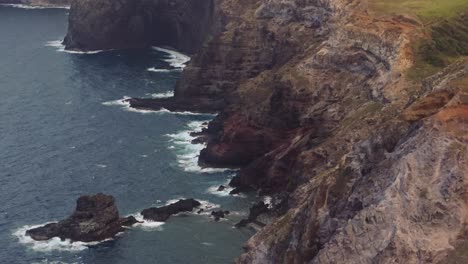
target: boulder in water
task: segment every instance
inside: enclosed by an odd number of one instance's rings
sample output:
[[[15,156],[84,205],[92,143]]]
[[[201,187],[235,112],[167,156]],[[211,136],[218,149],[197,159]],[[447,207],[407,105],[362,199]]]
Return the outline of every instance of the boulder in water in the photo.
[[[68,239],[75,241],[89,242],[96,241],[101,241],[113,237],[118,233],[124,231],[124,226],[130,226],[138,222],[133,216],[123,218],[119,217],[118,209],[115,204],[115,199],[111,196],[100,193],[92,196],[83,196],[78,199],[76,208],[73,214],[68,218],[57,223],[51,223],[37,228],[31,229],[26,231],[26,235],[30,236],[32,239],[40,241],[48,240],[54,237],[58,237],[63,240]]]
[[[181,212],[191,212],[195,208],[199,207],[201,204],[200,202],[194,199],[182,199],[174,203],[161,207],[157,207],[159,208],[154,207],[146,209],[141,212],[145,220],[157,221],[158,222],[163,222],[170,218],[170,216],[174,215]]]

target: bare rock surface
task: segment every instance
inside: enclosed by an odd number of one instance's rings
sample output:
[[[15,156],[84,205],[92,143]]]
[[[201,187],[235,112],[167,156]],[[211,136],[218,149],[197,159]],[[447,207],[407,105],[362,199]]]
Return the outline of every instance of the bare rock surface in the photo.
[[[191,212],[202,204],[198,201],[193,199],[182,199],[176,202],[165,206],[159,207],[154,207],[145,209],[140,213],[143,215],[144,219],[159,222],[164,222],[170,218],[173,215],[183,212]]]
[[[83,196],[78,199],[75,211],[69,218],[56,223],[51,223],[44,226],[29,230],[25,233],[35,240],[41,241],[50,239],[54,237],[58,237],[62,239],[69,239],[73,241],[80,241],[84,242],[101,241],[113,237],[118,233],[124,231],[124,226],[130,226],[138,222],[133,216],[122,218],[120,217],[113,197],[100,193],[92,196]]]

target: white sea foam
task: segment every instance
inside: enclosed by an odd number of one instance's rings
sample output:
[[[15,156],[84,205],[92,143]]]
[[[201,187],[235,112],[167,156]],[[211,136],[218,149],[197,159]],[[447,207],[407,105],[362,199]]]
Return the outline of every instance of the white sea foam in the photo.
[[[187,124],[188,129],[175,134],[169,134],[167,135],[173,143],[174,149],[176,153],[178,165],[186,171],[188,172],[205,173],[212,173],[228,171],[231,169],[223,168],[210,168],[202,167],[198,165],[198,160],[201,150],[205,148],[206,144],[198,143],[200,144],[192,144],[192,141],[196,138],[191,135],[192,132],[200,132],[206,125],[205,123],[210,120],[206,120],[202,121],[193,121]]]
[[[273,200],[271,196],[263,196],[263,202],[268,205],[269,208],[273,208],[272,200]]]
[[[47,41],[45,45],[49,47],[53,47],[57,49],[58,52],[63,52],[71,54],[95,54],[100,53],[106,51],[106,50],[85,51],[67,50],[65,49],[65,45],[63,45],[63,41],[61,40],[57,40],[53,41]]]
[[[16,8],[27,9],[70,9],[70,7],[68,6],[44,6],[34,5],[16,4],[0,4],[0,6],[7,6]]]
[[[138,109],[136,108],[131,107],[129,102],[126,100],[130,98],[131,97],[125,97],[121,99],[104,102],[103,101],[102,105],[109,106],[121,106],[125,111],[138,113],[145,114],[158,114],[165,113],[181,115],[198,116],[208,116],[207,114],[191,112],[187,111],[171,111],[167,109],[163,108],[159,110]],[[161,96],[163,95],[158,95]]]
[[[169,55],[169,58],[165,59],[166,63],[167,62],[173,67],[177,69],[181,69],[185,68],[186,64],[190,61],[190,57],[186,55],[176,51],[168,49],[157,47],[153,47],[153,49],[158,51],[163,52]]]
[[[166,224],[163,222],[159,222],[147,220],[145,220],[141,214],[142,213],[135,213],[137,214],[133,214],[133,215],[140,223],[135,224],[134,227],[138,227],[146,231],[161,231],[163,230],[162,225]]]
[[[79,264],[78,262],[74,262],[70,263],[61,261],[56,261],[54,260],[50,261],[47,259],[45,259],[40,262],[31,262],[31,264]]]
[[[153,98],[169,98],[174,96],[174,91],[165,91],[167,92],[155,93],[151,94],[147,94],[147,95],[152,97]]]
[[[182,69],[176,68],[178,69],[161,69],[153,67],[149,68],[148,67],[147,71],[160,73],[164,73],[176,71],[180,71]]]
[[[226,183],[222,184],[225,188],[221,191],[218,191],[220,185],[215,185],[210,187],[206,190],[206,194],[207,193],[222,197],[231,196],[232,196],[244,198],[248,197],[243,194],[230,194],[231,191],[235,189],[229,185],[230,180],[229,179]]]
[[[94,242],[73,242],[68,239],[62,241],[60,238],[56,237],[46,241],[37,241],[26,235],[26,231],[35,228],[49,224],[47,223],[44,224],[31,226],[30,225],[26,225],[14,231],[13,235],[17,237],[20,243],[30,247],[34,250],[42,252],[59,251],[81,251],[86,249],[90,246],[96,245],[103,242],[108,241],[113,239],[107,239],[102,241]]]
[[[215,186],[210,187],[207,189],[207,193],[208,193],[223,197],[228,196],[230,196],[230,192],[235,188],[233,188],[227,185],[222,185],[225,186],[225,189],[221,191],[218,191],[219,185],[217,185]]]

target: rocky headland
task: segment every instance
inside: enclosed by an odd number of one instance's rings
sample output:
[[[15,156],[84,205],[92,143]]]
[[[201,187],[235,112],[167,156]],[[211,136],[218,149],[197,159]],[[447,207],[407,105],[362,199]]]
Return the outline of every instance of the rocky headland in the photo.
[[[131,1],[125,0],[106,1],[100,0],[77,0],[72,2],[69,18],[68,34],[65,38],[64,43],[67,49],[84,51],[131,48],[154,46],[169,46],[187,53],[193,53],[198,50],[211,35],[219,29],[221,17],[215,16],[216,8],[214,0],[187,1],[183,0],[135,0]]]
[[[242,168],[230,184],[239,191],[252,190],[273,196],[271,209],[258,204],[259,216],[268,213],[269,219],[258,225],[263,227],[245,245],[245,253],[237,259],[237,263],[465,263],[468,240],[467,194],[468,180],[468,25],[467,6],[425,6],[420,11],[397,9],[404,6],[376,0],[369,1],[347,0],[255,0],[245,1],[223,0],[210,2],[210,19],[206,19],[205,13],[197,20],[197,11],[192,14],[196,21],[214,21],[215,27],[200,27],[203,39],[193,40],[190,35],[181,34],[180,39],[169,37],[163,42],[147,40],[166,37],[158,32],[174,19],[144,23],[147,12],[156,17],[167,9],[145,9],[143,14],[137,3],[145,1],[76,0],[72,6],[67,44],[71,48],[93,49],[128,48],[146,45],[168,45],[194,54],[177,85],[173,99],[130,99],[130,105],[137,108],[221,112],[200,136],[209,146],[200,154],[200,163],[204,165]],[[98,41],[87,37],[99,35],[95,25],[106,28]],[[250,217],[243,224],[262,221]],[[88,21],[81,12],[90,12]],[[196,48],[182,48],[188,44]]]

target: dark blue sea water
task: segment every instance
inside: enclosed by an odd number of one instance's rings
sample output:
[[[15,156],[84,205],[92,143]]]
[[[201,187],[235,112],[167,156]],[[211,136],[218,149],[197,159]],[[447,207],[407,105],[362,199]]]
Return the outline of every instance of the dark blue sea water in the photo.
[[[0,263],[230,263],[241,251],[241,247],[250,235],[249,231],[233,229],[232,225],[243,216],[251,202],[250,198],[229,196],[211,191],[227,181],[232,172],[201,172],[195,162],[200,146],[189,145],[188,131],[198,128],[209,116],[167,113],[145,113],[133,112],[114,101],[125,96],[145,97],[164,94],[172,90],[180,72],[151,72],[146,69],[167,67],[168,54],[153,49],[128,51],[114,51],[95,54],[71,54],[63,52],[51,42],[63,38],[67,24],[67,10],[53,9],[34,10],[0,7]],[[115,196],[121,215],[133,214],[148,207],[181,197],[196,198],[235,212],[228,220],[216,223],[207,216],[191,215],[173,217],[164,225],[157,227],[146,225],[133,228],[116,239],[89,247],[84,245],[53,241],[46,243],[32,243],[21,234],[27,227],[65,218],[73,211],[76,199],[81,195],[102,192]]]

